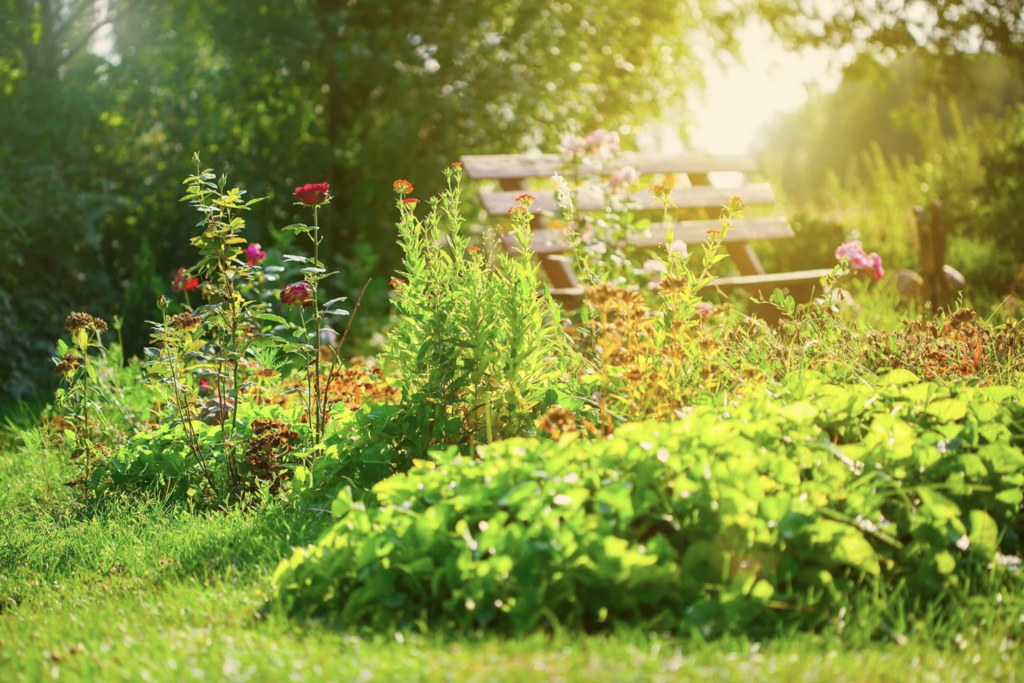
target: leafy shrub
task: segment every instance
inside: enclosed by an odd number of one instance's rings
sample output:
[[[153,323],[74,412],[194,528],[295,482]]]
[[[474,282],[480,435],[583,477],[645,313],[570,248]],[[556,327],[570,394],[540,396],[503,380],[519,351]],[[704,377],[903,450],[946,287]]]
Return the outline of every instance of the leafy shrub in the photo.
[[[332,506],[337,523],[317,544],[299,549],[279,566],[274,578],[282,602],[294,613],[329,616],[345,625],[442,627],[520,632],[546,625],[592,630],[614,622],[669,629],[694,625],[707,630],[767,627],[777,619],[814,627],[859,595],[902,587],[922,599],[938,599],[944,588],[991,586],[1010,579],[1003,567],[1020,561],[1000,554],[1016,552],[1024,526],[1020,511],[1024,481],[1024,394],[1019,389],[918,384],[911,373],[897,369],[878,386],[838,387],[810,374],[721,410],[697,408],[676,422],[627,424],[609,438],[587,443],[569,436],[556,443],[519,438],[487,446],[474,458],[448,451],[374,487],[381,507],[363,506],[344,490]]]

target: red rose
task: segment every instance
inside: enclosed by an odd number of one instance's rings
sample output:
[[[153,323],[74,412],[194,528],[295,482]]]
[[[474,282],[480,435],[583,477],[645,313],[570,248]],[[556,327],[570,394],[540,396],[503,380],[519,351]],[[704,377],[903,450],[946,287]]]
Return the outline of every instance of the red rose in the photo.
[[[396,193],[406,195],[413,193],[413,185],[408,180],[400,179],[393,182],[393,189]]]
[[[282,303],[286,305],[302,304],[304,306],[309,306],[313,304],[311,298],[313,293],[311,285],[306,282],[298,282],[286,286],[282,289],[280,297]]]
[[[307,184],[295,189],[293,196],[303,204],[311,206],[318,205],[326,203],[329,198],[329,183],[325,183]]]
[[[189,291],[193,291],[199,288],[199,278],[194,276],[190,278],[187,277],[186,270],[184,267],[180,267],[177,272],[176,276],[172,282],[172,288],[174,292]]]

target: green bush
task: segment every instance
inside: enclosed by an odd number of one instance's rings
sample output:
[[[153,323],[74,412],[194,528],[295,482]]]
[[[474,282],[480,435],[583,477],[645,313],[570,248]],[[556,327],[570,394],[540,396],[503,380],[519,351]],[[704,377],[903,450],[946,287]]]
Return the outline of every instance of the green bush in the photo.
[[[812,628],[834,617],[836,609],[894,590],[915,600],[938,600],[947,589],[989,590],[1015,578],[1005,568],[1024,528],[1020,514],[1024,477],[1024,391],[1006,387],[946,387],[918,382],[911,373],[897,369],[875,386],[837,387],[812,374],[720,410],[699,406],[674,423],[630,423],[600,441],[514,439],[481,448],[478,457],[459,456],[451,449],[375,486],[380,508],[363,506],[344,489],[332,507],[337,523],[317,544],[297,549],[274,574],[279,598],[292,613],[323,616],[347,626],[478,629],[515,633],[543,627],[595,630],[612,623],[667,629],[697,627],[706,633],[727,629],[762,630],[786,621]]]

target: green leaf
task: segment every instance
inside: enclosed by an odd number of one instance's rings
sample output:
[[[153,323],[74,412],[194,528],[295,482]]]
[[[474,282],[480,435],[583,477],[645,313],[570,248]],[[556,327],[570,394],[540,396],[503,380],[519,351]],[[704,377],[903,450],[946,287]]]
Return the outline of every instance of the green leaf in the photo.
[[[937,570],[940,574],[947,575],[953,572],[956,568],[956,559],[947,551],[942,551],[935,556],[935,565]]]
[[[946,423],[959,421],[967,414],[967,405],[956,399],[945,399],[932,402],[926,409],[926,413],[935,417],[941,421]]]
[[[897,386],[919,382],[919,378],[912,371],[900,368],[892,370],[881,378],[886,386]]]
[[[941,494],[933,490],[925,488],[918,488],[917,493],[921,500],[921,509],[939,519],[951,519],[959,517],[962,514],[960,508],[950,500]]]
[[[971,548],[980,551],[988,558],[993,557],[998,549],[998,526],[991,516],[982,510],[971,510],[969,514]]]

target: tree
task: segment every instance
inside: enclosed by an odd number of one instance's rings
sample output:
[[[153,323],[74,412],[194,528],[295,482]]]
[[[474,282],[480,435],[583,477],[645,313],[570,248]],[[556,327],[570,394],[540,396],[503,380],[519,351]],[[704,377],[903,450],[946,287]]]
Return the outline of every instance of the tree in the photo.
[[[134,255],[147,238],[164,280],[195,257],[187,244],[195,223],[177,202],[190,153],[200,150],[207,165],[231,171],[232,182],[268,199],[251,216],[254,238],[266,240],[297,218],[290,193],[295,184],[328,180],[336,198],[324,220],[325,230],[353,289],[367,253],[384,273],[396,263],[392,181],[400,176],[413,181],[421,198],[437,189],[440,169],[464,153],[517,151],[528,139],[551,147],[566,126],[636,126],[668,107],[682,107],[684,90],[700,82],[701,64],[693,44],[730,47],[733,27],[745,17],[708,0],[573,0],[160,0],[0,0],[0,247],[0,284],[12,309],[3,314],[33,339],[53,338],[67,309],[82,306],[97,314],[119,312],[133,274]],[[89,53],[89,38],[110,25],[114,51],[106,56]],[[125,319],[126,339],[142,338],[129,330],[145,321]],[[6,371],[6,348],[0,348],[0,384]],[[376,301],[387,303],[383,277]]]
[[[852,46],[859,52],[879,55],[890,58],[919,49],[936,58],[943,74],[956,87],[962,87],[965,76],[962,57],[971,53],[988,52],[1004,54],[1019,67],[1024,67],[1024,2],[1017,0],[852,0],[833,4],[824,12],[818,3],[810,1],[761,0],[760,13],[772,24],[778,34],[794,43],[837,48]]]

